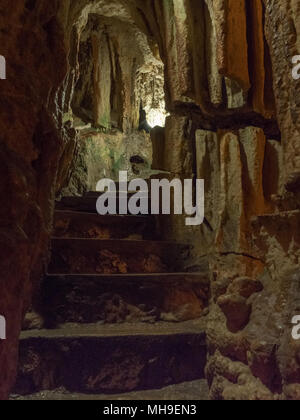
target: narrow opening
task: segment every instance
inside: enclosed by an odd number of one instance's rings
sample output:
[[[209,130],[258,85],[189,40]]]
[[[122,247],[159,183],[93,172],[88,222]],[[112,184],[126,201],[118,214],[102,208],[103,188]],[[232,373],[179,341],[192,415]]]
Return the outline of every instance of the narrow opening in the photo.
[[[149,178],[152,173],[152,144],[150,136],[151,129],[157,126],[164,127],[167,114],[165,107],[164,78],[164,65],[160,57],[157,44],[138,29],[134,23],[125,21],[115,18],[91,14],[81,35],[79,53],[79,76],[74,93],[71,113],[66,115],[66,120],[72,119],[81,139],[80,146],[81,183],[86,184],[77,191],[66,191],[64,195],[94,190],[98,181],[103,178],[118,179],[119,171],[124,170],[128,171],[129,180],[138,175],[143,178]],[[139,156],[144,163],[130,162],[131,156]],[[78,171],[78,161],[76,165]]]

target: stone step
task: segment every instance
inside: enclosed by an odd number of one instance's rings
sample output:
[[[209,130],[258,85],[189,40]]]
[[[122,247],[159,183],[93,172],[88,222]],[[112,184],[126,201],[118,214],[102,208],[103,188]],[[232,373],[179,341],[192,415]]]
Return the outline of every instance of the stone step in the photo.
[[[115,181],[116,190],[119,191],[124,191],[126,190],[126,186],[124,189],[124,184],[123,182],[121,186],[121,184],[119,181]],[[148,189],[148,191],[151,187],[151,179],[145,179],[143,180],[147,183]],[[90,191],[86,192],[86,195],[94,194],[98,194],[99,196],[99,192],[95,191]],[[166,175],[159,174],[158,176],[157,174],[157,179],[161,179],[162,175],[163,177]],[[128,187],[130,182],[131,181],[127,182],[127,190],[128,192]],[[133,192],[135,191],[130,191]]]
[[[190,246],[172,242],[141,240],[121,240],[117,239],[105,240],[74,238],[52,238],[52,256],[49,268],[49,274],[111,274],[144,273],[179,272],[183,270],[183,261],[188,257],[190,250]]]
[[[118,183],[116,183],[116,190],[118,195],[121,192],[127,192],[130,197],[136,193],[136,190],[126,190],[125,188],[121,189],[120,188]],[[98,198],[101,193],[102,192],[94,191],[89,191],[85,193],[83,197],[94,197]],[[149,191],[142,191],[146,196],[149,195]]]
[[[42,314],[47,327],[54,328],[65,322],[88,323],[93,323],[101,321],[109,323],[136,322],[147,322],[151,323],[161,320],[179,322],[199,318],[208,305],[209,297],[209,273],[179,273],[173,274],[161,273],[163,274],[109,275],[50,275],[45,278],[43,284],[43,295]]]
[[[102,194],[98,192],[90,194],[83,196],[78,196],[64,197],[59,201],[56,202],[56,210],[75,210],[84,212],[97,213],[96,205],[98,197]],[[117,202],[116,200],[117,207],[117,211],[119,214],[119,192],[117,192]],[[148,204],[150,209],[150,197],[148,193],[144,193],[144,195],[148,200]],[[133,193],[128,193],[128,200],[135,194]],[[111,192],[112,197],[115,196]]]
[[[160,323],[153,325],[141,325],[128,324],[127,326],[90,324],[86,326],[71,324],[57,330],[46,330],[23,332],[20,339],[18,379],[13,393],[19,395],[24,395],[47,390],[52,390],[63,387],[70,392],[97,394],[112,394],[159,388],[188,381],[203,379],[206,360],[205,327],[204,323],[199,321],[178,324]]]
[[[58,237],[69,237],[103,239],[126,239],[132,237],[132,232],[134,232],[134,237],[141,239],[159,239],[156,233],[155,220],[152,216],[133,216],[111,215],[101,216],[95,213],[80,212],[64,210],[56,210],[54,216],[54,225],[53,236]]]
[[[101,192],[93,191],[89,191],[83,195],[83,198],[97,198],[104,193]],[[128,197],[130,198],[138,192],[136,191],[129,191],[117,189],[116,192],[117,198],[122,193],[127,193]],[[139,191],[140,194],[141,192],[143,197],[148,197],[149,195],[149,191]],[[113,197],[115,193],[113,192],[106,192],[106,194],[111,194]]]
[[[132,392],[114,395],[109,395],[109,400],[112,401],[209,401],[209,390],[207,381],[204,379],[194,381],[186,382],[157,389]],[[107,401],[108,396],[104,394],[85,394],[71,393],[62,388],[51,391],[45,391],[25,396],[11,395],[9,400],[34,400],[45,401],[49,400],[64,401],[82,401],[86,400],[91,401]]]
[[[84,211],[84,212],[88,211],[92,213],[97,213],[96,208],[96,197],[90,196],[92,197],[86,196],[71,196],[69,197],[64,197],[59,201],[56,202],[56,209],[59,210],[63,210],[70,209],[78,211]]]

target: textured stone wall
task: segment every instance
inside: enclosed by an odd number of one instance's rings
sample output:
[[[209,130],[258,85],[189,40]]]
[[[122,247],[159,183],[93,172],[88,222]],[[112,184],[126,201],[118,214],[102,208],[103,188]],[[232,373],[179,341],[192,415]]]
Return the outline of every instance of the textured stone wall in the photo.
[[[39,1],[39,5],[35,8],[35,2],[20,0],[16,2],[2,1],[0,7],[0,36],[1,52],[7,62],[7,79],[1,81],[0,120],[1,131],[0,138],[1,195],[2,199],[0,215],[0,311],[7,319],[7,340],[0,342],[0,398],[5,398],[14,381],[18,348],[18,339],[23,316],[29,306],[34,288],[37,284],[47,258],[48,238],[50,233],[56,185],[59,180],[59,164],[67,147],[74,142],[74,132],[63,126],[62,113],[70,98],[68,91],[69,81],[63,78],[67,75],[67,58],[64,46],[64,35],[57,18],[58,2]]]
[[[139,126],[140,107],[141,104],[150,118],[152,109],[164,112],[164,82],[163,71],[164,67],[159,55],[157,44],[153,37],[149,37],[135,24],[134,13],[130,14],[129,1],[125,10],[118,8],[116,3],[109,4],[105,7],[100,7],[101,2],[90,10],[83,9],[80,16],[84,17],[84,22],[77,25],[80,40],[78,57],[79,73],[79,79],[75,87],[72,108],[75,115],[90,123],[95,127],[106,129],[117,128],[126,133],[130,133]]]
[[[297,54],[299,39],[298,33],[299,7],[293,1],[202,1],[196,12],[194,1],[164,2],[166,20],[162,47],[165,52],[169,106],[173,113],[165,130],[165,153],[159,165],[179,176],[196,175],[206,181],[206,222],[201,228],[188,231],[180,217],[175,218],[166,230],[168,236],[179,239],[193,238],[195,249],[189,267],[196,269],[205,257],[210,261],[212,296],[207,333],[209,353],[206,371],[211,390],[211,397],[217,399],[299,399],[299,344],[291,338],[291,319],[300,310],[296,291],[299,287],[299,147],[297,96],[300,88],[291,77],[291,57]]]
[[[7,80],[1,80],[0,121],[0,155],[2,204],[0,214],[0,313],[7,318],[8,339],[0,342],[0,398],[6,398],[15,376],[18,340],[22,319],[38,287],[39,278],[47,259],[47,250],[55,195],[64,185],[76,147],[76,134],[70,117],[71,105],[86,103],[94,121],[102,126],[108,109],[101,79],[115,85],[114,107],[119,128],[126,130],[136,124],[138,110],[131,100],[134,65],[131,59],[115,70],[116,75],[122,72],[123,78],[108,78],[113,69],[105,57],[111,56],[112,44],[119,55],[122,49],[120,34],[111,33],[114,42],[108,41],[107,31],[85,31],[94,15],[106,19],[108,23],[117,18],[129,37],[139,33],[139,46],[163,61],[167,109],[170,113],[164,132],[158,130],[152,134],[154,146],[157,138],[164,139],[164,147],[159,144],[159,156],[154,149],[157,167],[180,177],[200,176],[206,179],[206,222],[202,227],[186,229],[182,218],[171,218],[165,229],[166,237],[192,240],[196,246],[189,266],[195,269],[207,258],[211,269],[212,296],[208,318],[208,338],[209,357],[206,371],[213,399],[300,399],[299,344],[291,338],[291,318],[300,311],[297,299],[299,283],[299,227],[300,217],[299,202],[300,145],[299,136],[299,83],[291,78],[291,57],[300,53],[300,13],[298,0],[51,0],[19,0],[15,2],[2,0],[0,8],[0,54],[7,58]],[[92,78],[83,80],[85,93],[92,89],[101,88],[92,103],[74,92],[83,71],[93,74]],[[93,57],[93,68],[89,59],[82,68],[81,57]]]
[[[293,56],[299,54],[300,46],[300,38],[299,3],[295,0],[287,0],[283,2],[279,2],[270,0],[265,0],[266,37],[270,48],[272,61],[274,82],[274,91],[276,99],[278,121],[282,133],[283,155],[285,171],[285,180],[289,190],[293,190],[299,183],[300,157],[300,153],[299,130],[300,126],[299,107],[299,83],[291,79],[291,64]]]

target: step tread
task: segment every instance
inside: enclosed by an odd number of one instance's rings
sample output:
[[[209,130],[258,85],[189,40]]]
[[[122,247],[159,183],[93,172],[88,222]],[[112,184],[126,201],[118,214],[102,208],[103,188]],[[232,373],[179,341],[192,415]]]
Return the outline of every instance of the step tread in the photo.
[[[134,196],[137,192],[145,197],[151,198],[151,194],[147,191],[127,191],[118,190],[114,191],[100,192],[91,193],[81,196],[67,196],[63,197],[60,201],[56,201],[56,204],[68,202],[81,202],[87,202],[94,201],[96,202],[99,197],[104,194],[108,194],[114,196],[115,194],[118,200],[119,198],[119,194],[122,193],[122,194],[127,193],[128,198],[130,198]]]
[[[64,210],[56,209],[54,215],[56,217],[69,217],[76,218],[93,219],[97,222],[101,221],[101,223],[105,222],[109,222],[124,221],[145,221],[153,217],[145,215],[109,215],[101,216],[96,213],[92,213],[73,210]]]
[[[165,388],[142,391],[137,391],[114,395],[109,395],[109,401],[115,400],[142,401],[165,401],[204,401],[209,400],[209,388],[206,380],[195,380],[197,381],[185,382],[175,385],[171,385]],[[26,396],[11,395],[10,400],[108,400],[108,394],[94,394],[92,395],[76,393],[71,393],[63,389],[59,389],[51,391],[43,391],[39,393]]]
[[[129,323],[117,324],[65,324],[57,329],[46,329],[25,331],[21,332],[20,341],[31,339],[59,339],[90,338],[125,337],[166,336],[183,335],[181,336],[191,335],[195,335],[203,337],[203,344],[205,344],[205,337],[206,321],[204,317],[200,319],[178,323],[158,322],[154,324]]]
[[[108,193],[115,194],[116,192],[117,196],[119,193],[126,193],[130,196],[132,196],[136,194],[137,192],[140,193],[144,194],[145,196],[149,196],[149,191],[143,190],[145,191],[127,190],[121,190],[117,189],[114,193],[114,191],[108,191],[104,192],[107,194]],[[97,198],[101,195],[105,193],[101,192],[97,192],[97,191],[95,192],[89,192],[85,194],[82,198]],[[66,197],[69,198],[71,197]]]
[[[166,278],[175,279],[182,277],[189,277],[190,279],[194,278],[205,277],[209,285],[209,279],[207,278],[208,272],[196,272],[192,273],[186,272],[178,272],[176,273],[132,273],[122,274],[87,274],[54,274],[50,273],[45,276],[48,278],[61,278],[72,279],[72,278],[76,279],[80,278],[107,279],[111,280],[115,279],[116,280],[127,279],[138,280],[142,279],[149,280],[158,280],[162,278]]]
[[[110,239],[88,238],[75,238],[57,237],[53,237],[50,239],[54,242],[58,241],[61,242],[72,242],[70,243],[78,242],[85,243],[90,242],[94,244],[98,242],[99,244],[101,243],[109,245],[111,244],[115,244],[119,243],[124,244],[140,245],[142,244],[147,245],[170,246],[187,247],[191,248],[191,245],[187,243],[181,243],[173,241],[150,240],[146,239]]]
[[[63,197],[60,201],[56,201],[56,209],[66,208],[70,207],[73,208],[77,206],[79,208],[83,206],[85,208],[91,208],[90,206],[92,205],[96,212],[96,204],[97,200],[103,193],[99,192],[95,194],[86,195],[82,196],[67,196]],[[117,203],[120,197],[119,198],[120,193],[124,193],[127,191],[118,191],[114,192],[108,192],[112,195],[116,195]],[[148,192],[142,191],[138,193],[142,193],[144,198],[148,198],[150,203],[151,196]],[[138,192],[132,192],[128,191],[127,194],[127,198],[128,200]]]

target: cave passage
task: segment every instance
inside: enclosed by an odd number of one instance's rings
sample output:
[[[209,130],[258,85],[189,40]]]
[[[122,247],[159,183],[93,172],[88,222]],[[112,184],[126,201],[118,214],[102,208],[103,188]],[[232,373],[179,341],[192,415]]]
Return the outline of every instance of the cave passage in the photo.
[[[90,190],[94,191],[98,181],[103,178],[117,180],[119,171],[128,170],[130,180],[135,176],[147,179],[154,173],[151,169],[153,152],[150,131],[157,126],[164,127],[167,114],[165,107],[164,65],[160,57],[158,45],[141,31],[134,22],[122,20],[122,16],[110,17],[104,14],[90,14],[80,37],[78,60],[78,80],[75,87],[70,114],[65,117],[70,119],[80,137],[80,162],[74,162],[74,172],[71,176],[77,180],[70,183],[71,189],[63,191],[63,195],[81,194]],[[139,162],[132,162],[132,157],[139,155]],[[81,166],[81,175],[77,175]],[[73,190],[76,184],[77,191]]]
[[[145,111],[148,124],[152,127],[159,125],[164,126],[166,116],[164,92],[164,65],[160,57],[157,44],[140,31],[133,22],[125,22],[120,18],[102,16],[91,14],[80,38],[79,55],[79,79],[76,84],[72,104],[72,109],[75,119],[81,119],[80,123],[90,123],[92,127],[107,130],[114,128],[127,133],[138,128],[141,108]]]

